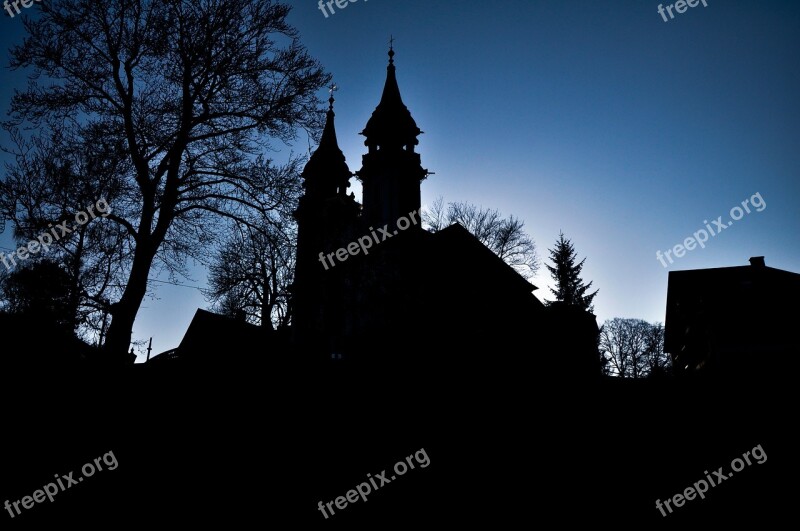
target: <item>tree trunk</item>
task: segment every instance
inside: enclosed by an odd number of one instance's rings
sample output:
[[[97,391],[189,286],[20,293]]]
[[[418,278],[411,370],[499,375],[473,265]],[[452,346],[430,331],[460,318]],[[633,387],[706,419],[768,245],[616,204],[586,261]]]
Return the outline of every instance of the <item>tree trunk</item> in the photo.
[[[126,288],[119,302],[112,306],[111,314],[112,320],[108,328],[105,345],[105,351],[110,360],[125,360],[131,342],[133,325],[138,311],[146,293],[148,277],[155,254],[140,243],[137,247]]]

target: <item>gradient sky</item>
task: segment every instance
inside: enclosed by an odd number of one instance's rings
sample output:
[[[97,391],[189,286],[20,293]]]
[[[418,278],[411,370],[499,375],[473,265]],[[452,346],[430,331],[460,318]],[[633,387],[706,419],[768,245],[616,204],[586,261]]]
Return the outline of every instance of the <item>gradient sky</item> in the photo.
[[[751,256],[765,256],[768,266],[800,272],[800,74],[800,1],[708,0],[664,23],[654,1],[500,1],[358,0],[326,18],[313,0],[295,1],[289,21],[298,28],[308,49],[335,77],[337,134],[351,170],[358,170],[365,148],[359,135],[379,100],[384,80],[388,37],[394,34],[398,82],[405,102],[423,132],[418,149],[425,167],[434,172],[422,185],[423,205],[443,196],[448,201],[468,201],[523,218],[543,260],[562,230],[586,261],[582,277],[600,291],[594,303],[599,324],[612,317],[631,317],[664,321],[668,271],[744,265]],[[177,346],[197,308],[208,306],[197,289],[157,284],[154,298],[145,299],[134,329],[135,340],[153,337],[154,353]],[[666,268],[656,259],[656,251],[665,252],[720,216],[727,224],[730,210],[758,192],[767,208],[752,212]],[[24,85],[24,76],[5,70],[0,99],[4,114],[13,88]],[[3,18],[2,48],[22,41],[20,20]],[[539,298],[549,298],[550,276],[543,266],[534,281]],[[205,272],[198,267],[187,285],[205,286]],[[0,238],[0,247],[13,248],[9,228]],[[308,150],[305,134],[293,145],[296,153]]]

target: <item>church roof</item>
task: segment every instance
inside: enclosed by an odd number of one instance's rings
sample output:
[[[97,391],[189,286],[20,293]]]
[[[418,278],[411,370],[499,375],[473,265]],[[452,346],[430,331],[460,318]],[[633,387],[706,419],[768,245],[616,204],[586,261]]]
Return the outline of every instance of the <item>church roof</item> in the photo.
[[[349,179],[351,173],[346,163],[345,157],[338,144],[335,127],[335,115],[333,108],[334,99],[331,93],[330,105],[319,145],[310,158],[303,171],[304,179],[326,177],[334,180],[341,179]]]
[[[465,276],[465,286],[470,284],[468,278],[492,277],[494,282],[501,283],[520,293],[530,294],[539,288],[526,279],[517,271],[500,258],[476,237],[460,224],[455,223],[433,234],[432,243],[433,247],[440,256],[443,263],[452,263],[469,264],[469,267],[460,267],[462,271],[468,272]],[[450,275],[457,276],[459,272],[450,270]],[[482,274],[475,274],[480,270]]]
[[[394,59],[395,52],[390,48],[389,55],[389,63],[387,67],[387,76],[381,99],[379,103],[361,134],[366,137],[365,145],[390,145],[402,146],[418,144],[417,136],[422,133],[402,99],[397,81],[395,72]]]

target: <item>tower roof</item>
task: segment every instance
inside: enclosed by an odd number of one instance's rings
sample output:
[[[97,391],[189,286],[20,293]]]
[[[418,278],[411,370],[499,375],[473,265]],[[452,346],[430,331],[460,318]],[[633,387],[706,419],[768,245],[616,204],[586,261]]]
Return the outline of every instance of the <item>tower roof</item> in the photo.
[[[332,87],[329,102],[329,107],[325,124],[319,145],[311,156],[302,173],[305,180],[328,180],[331,187],[339,187],[342,183],[341,181],[347,182],[352,175],[346,163],[345,157],[338,144],[335,128],[335,114],[333,110],[334,97],[332,93],[334,89]]]
[[[405,146],[418,144],[417,136],[422,133],[415,122],[410,112],[402,100],[395,73],[394,58],[395,53],[391,46],[389,52],[389,63],[387,67],[387,76],[380,103],[378,105],[361,134],[366,136],[365,145],[370,146],[378,145],[382,146],[387,145]]]

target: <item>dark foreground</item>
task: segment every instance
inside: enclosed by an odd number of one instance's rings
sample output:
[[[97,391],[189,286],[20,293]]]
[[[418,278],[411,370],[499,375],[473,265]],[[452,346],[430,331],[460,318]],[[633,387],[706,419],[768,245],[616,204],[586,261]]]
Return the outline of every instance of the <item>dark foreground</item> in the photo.
[[[313,370],[256,363],[241,367],[92,370],[66,370],[56,374],[3,374],[2,467],[0,503],[19,501],[71,471],[77,480],[84,465],[112,451],[118,467],[97,472],[53,496],[12,517],[2,509],[3,529],[72,522],[92,528],[113,527],[130,522],[149,526],[224,523],[226,528],[265,524],[281,529],[330,528],[371,529],[408,524],[435,525],[446,528],[472,523],[494,530],[541,523],[549,527],[601,523],[652,527],[752,522],[767,530],[796,504],[793,469],[796,389],[771,381],[572,381],[564,374],[535,375],[536,367],[433,369],[422,361],[360,371],[345,366]],[[671,498],[722,467],[727,477],[734,459],[760,445],[767,460],[760,464],[753,462],[704,494],[661,516],[655,501]],[[360,485],[367,498],[348,503],[346,495]],[[399,477],[394,468],[398,461],[415,464]],[[333,502],[323,515],[317,504]]]

